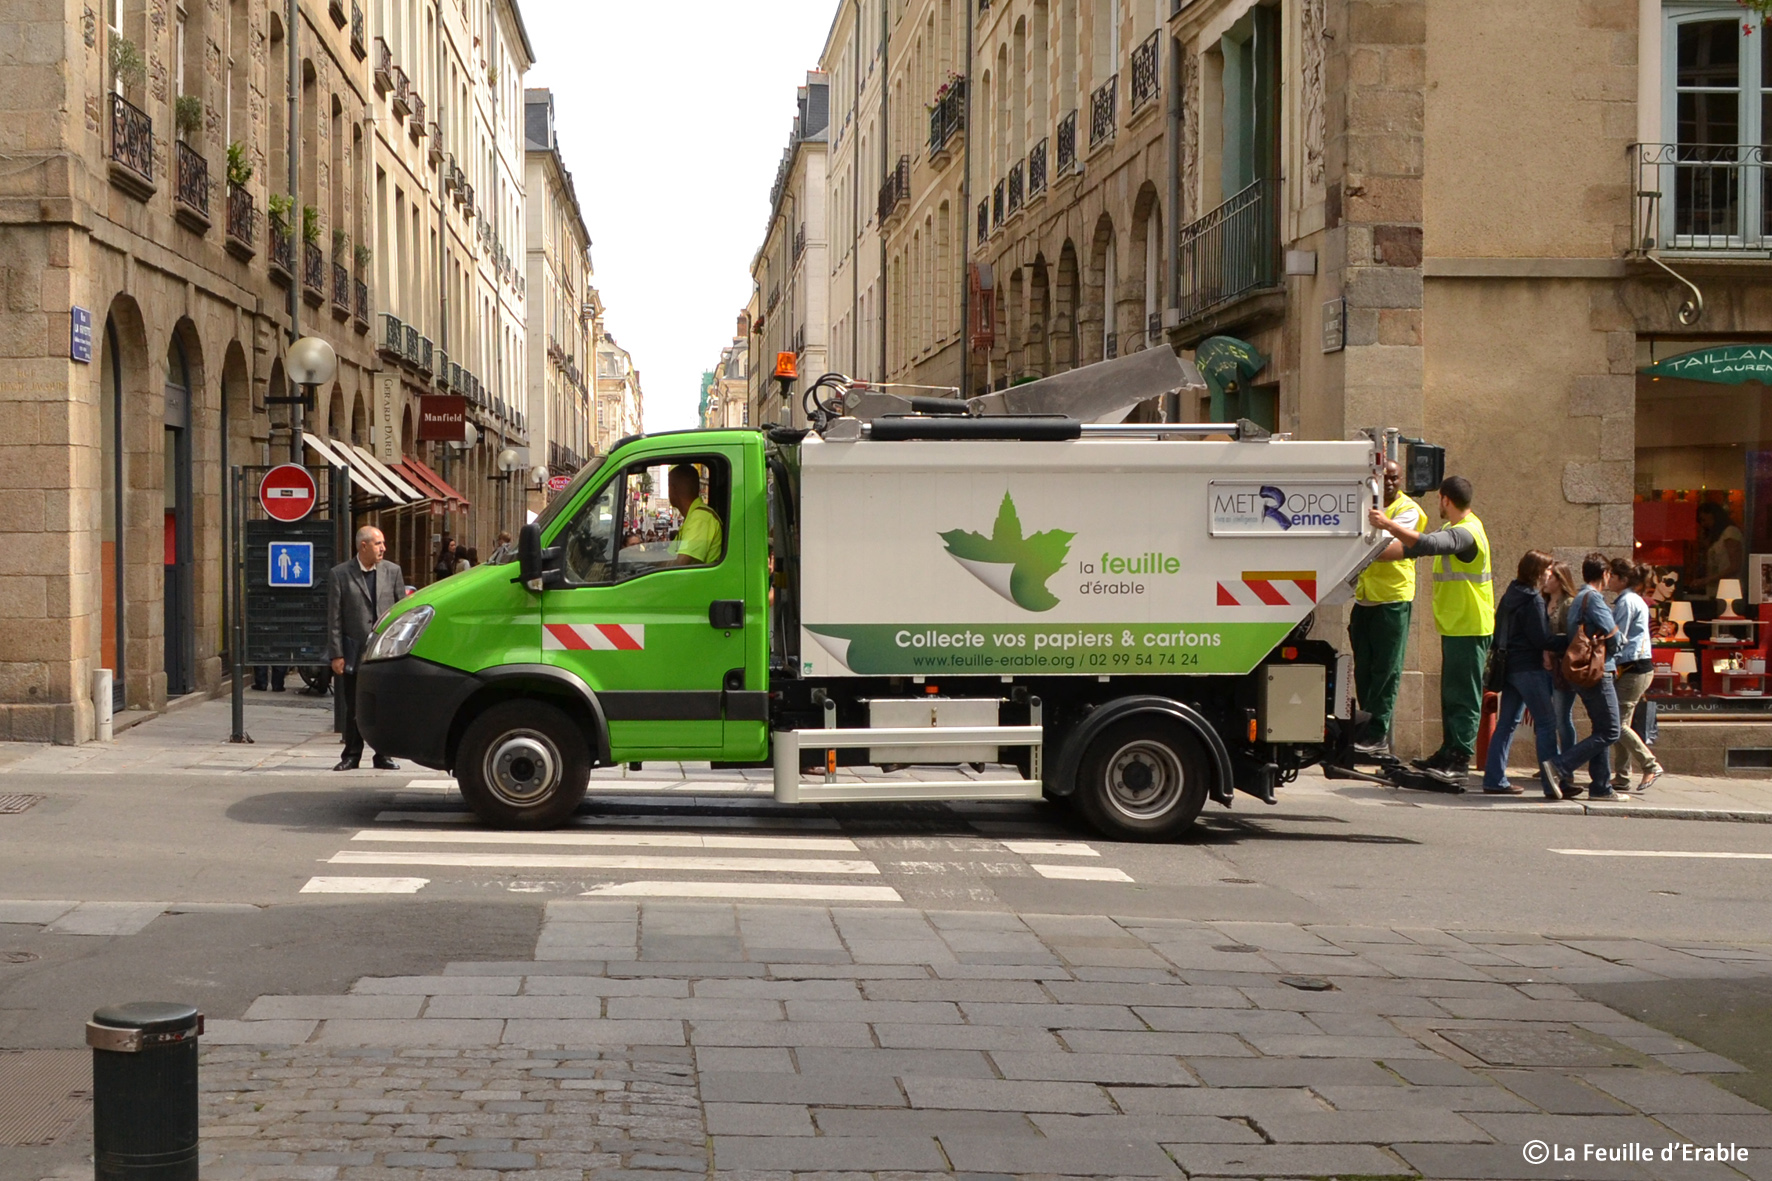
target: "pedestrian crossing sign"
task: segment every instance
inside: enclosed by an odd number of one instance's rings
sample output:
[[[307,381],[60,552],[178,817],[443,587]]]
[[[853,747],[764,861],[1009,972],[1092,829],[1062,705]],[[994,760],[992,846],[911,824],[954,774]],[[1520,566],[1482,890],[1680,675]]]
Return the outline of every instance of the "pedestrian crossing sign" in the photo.
[[[272,588],[310,588],[314,585],[313,570],[313,544],[309,542],[284,542],[272,541],[268,547],[268,585]]]

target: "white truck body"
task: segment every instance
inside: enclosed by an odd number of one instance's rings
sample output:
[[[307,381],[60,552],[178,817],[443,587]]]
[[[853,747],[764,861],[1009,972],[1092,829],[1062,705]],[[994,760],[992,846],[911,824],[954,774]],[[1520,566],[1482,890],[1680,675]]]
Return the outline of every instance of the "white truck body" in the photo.
[[[1335,601],[1389,538],[1368,528],[1365,515],[1377,499],[1378,452],[1371,442],[1163,440],[1156,437],[1088,437],[1064,442],[824,440],[809,434],[801,446],[801,673],[805,677],[967,675],[1246,675],[1321,602]]]

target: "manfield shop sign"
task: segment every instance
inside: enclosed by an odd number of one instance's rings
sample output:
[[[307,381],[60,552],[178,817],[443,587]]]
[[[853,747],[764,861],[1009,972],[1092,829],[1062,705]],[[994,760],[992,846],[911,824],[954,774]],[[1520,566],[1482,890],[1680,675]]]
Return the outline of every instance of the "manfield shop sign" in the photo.
[[[1772,345],[1732,345],[1700,349],[1675,356],[1640,370],[1644,375],[1660,378],[1675,378],[1725,384],[1744,384],[1750,382],[1772,385]]]

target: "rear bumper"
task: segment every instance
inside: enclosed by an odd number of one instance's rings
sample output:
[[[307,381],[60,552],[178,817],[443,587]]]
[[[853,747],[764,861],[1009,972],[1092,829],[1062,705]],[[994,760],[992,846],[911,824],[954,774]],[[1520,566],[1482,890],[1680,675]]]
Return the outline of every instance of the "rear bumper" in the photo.
[[[448,769],[450,726],[461,704],[484,683],[478,676],[408,655],[397,659],[364,663],[357,674],[357,720],[367,744],[379,754],[406,759],[430,768]]]

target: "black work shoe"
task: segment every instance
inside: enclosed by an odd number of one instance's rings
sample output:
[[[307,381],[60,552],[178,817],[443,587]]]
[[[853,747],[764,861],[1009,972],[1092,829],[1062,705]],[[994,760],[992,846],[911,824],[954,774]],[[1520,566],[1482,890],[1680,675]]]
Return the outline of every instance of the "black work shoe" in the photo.
[[[1419,770],[1430,771],[1440,771],[1446,769],[1447,752],[1442,749],[1427,757],[1412,759],[1410,764]]]
[[[394,759],[377,754],[372,759],[372,768],[379,770],[399,770],[399,765]]]
[[[332,769],[335,771],[347,771],[359,769],[359,759],[344,758]]]
[[[1389,758],[1392,753],[1388,739],[1370,743],[1355,743],[1352,748],[1355,755],[1360,758],[1372,761],[1377,761]]]
[[[1455,777],[1469,775],[1471,767],[1469,756],[1447,754],[1435,769],[1441,772]]]

